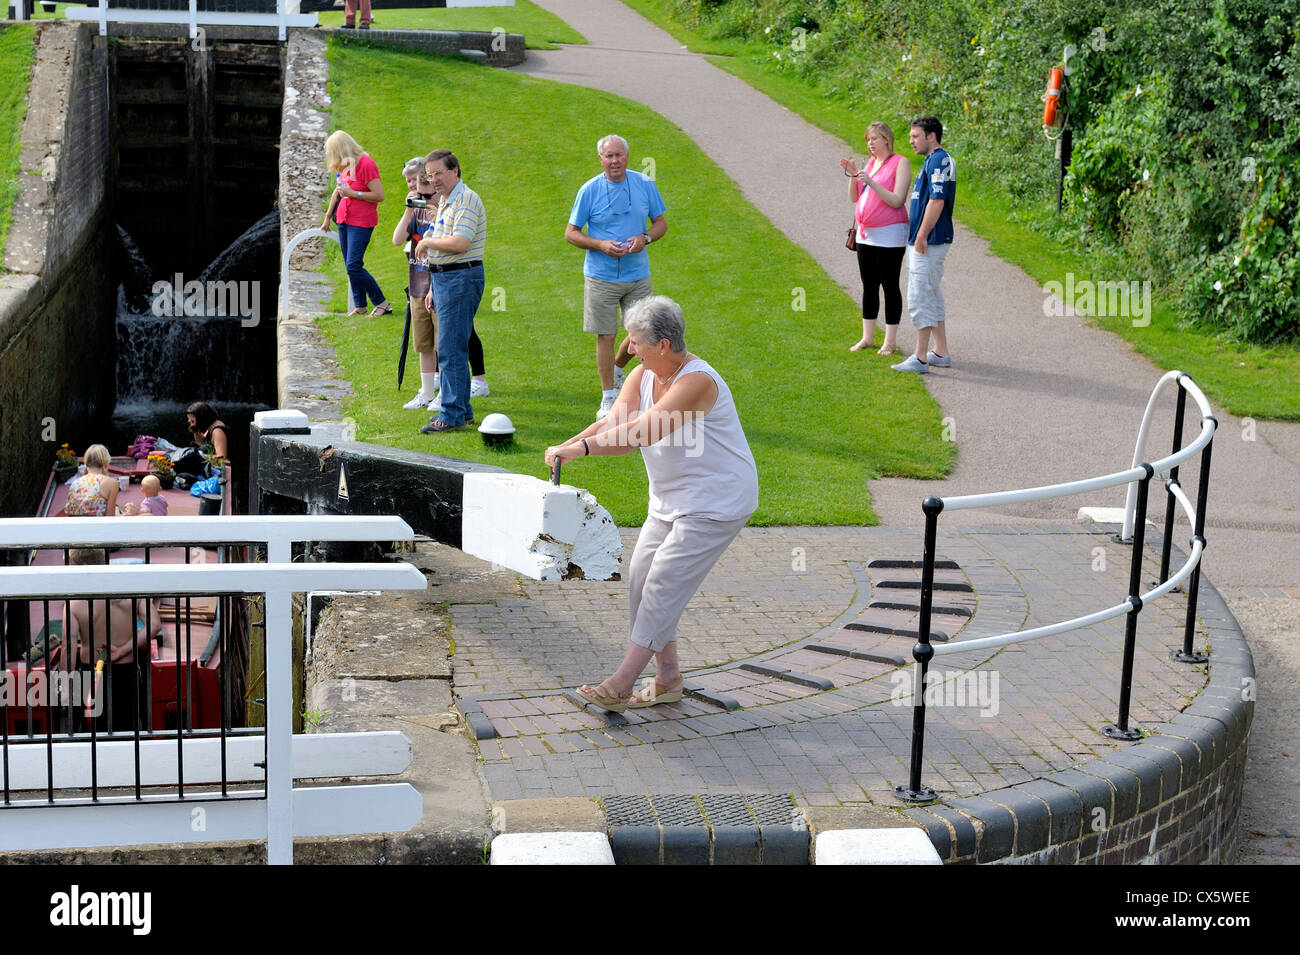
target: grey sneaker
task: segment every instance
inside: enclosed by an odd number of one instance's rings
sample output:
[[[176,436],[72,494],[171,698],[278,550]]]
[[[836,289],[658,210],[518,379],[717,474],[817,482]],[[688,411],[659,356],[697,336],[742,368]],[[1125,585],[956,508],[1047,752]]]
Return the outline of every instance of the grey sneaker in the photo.
[[[442,407],[439,395],[435,395],[427,404],[427,410],[432,414],[437,415],[442,411]]]
[[[929,372],[929,366],[924,362],[911,355],[904,362],[897,364],[891,366],[893,370],[903,372],[916,372],[921,374],[925,374]]]
[[[490,392],[487,382],[473,377],[470,384],[470,397],[473,398],[485,397],[489,396]]]
[[[402,406],[406,410],[412,410],[425,408],[432,399],[421,390],[409,401]]]
[[[931,349],[927,354],[926,362],[933,367],[950,367],[952,363],[950,356],[939,356]]]
[[[603,395],[600,406],[596,415],[596,420],[602,420],[608,415],[616,400],[616,397],[604,397]]]

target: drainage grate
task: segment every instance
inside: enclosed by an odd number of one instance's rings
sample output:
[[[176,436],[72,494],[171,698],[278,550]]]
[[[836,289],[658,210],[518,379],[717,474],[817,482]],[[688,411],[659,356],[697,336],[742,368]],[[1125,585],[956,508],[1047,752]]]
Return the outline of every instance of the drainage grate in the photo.
[[[652,795],[653,807],[658,816],[660,824],[664,826],[683,826],[704,827],[707,823],[701,812],[699,804],[694,796],[680,794]]]
[[[725,826],[754,826],[756,822],[754,815],[749,809],[744,796],[737,794],[723,794],[705,793],[698,797],[710,825],[714,827]]]
[[[621,826],[657,826],[657,818],[649,800],[645,795],[615,795],[603,797],[603,801],[608,825],[612,827]]]
[[[748,805],[761,826],[771,826],[790,825],[794,819],[802,820],[790,794],[752,794],[747,797]]]

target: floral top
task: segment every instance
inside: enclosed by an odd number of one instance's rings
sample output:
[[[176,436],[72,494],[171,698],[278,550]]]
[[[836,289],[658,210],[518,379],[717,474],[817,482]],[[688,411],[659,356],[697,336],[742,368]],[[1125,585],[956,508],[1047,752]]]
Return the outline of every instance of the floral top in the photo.
[[[75,478],[68,487],[65,509],[68,516],[106,516],[108,499],[100,494],[100,486],[104,475],[87,472]]]

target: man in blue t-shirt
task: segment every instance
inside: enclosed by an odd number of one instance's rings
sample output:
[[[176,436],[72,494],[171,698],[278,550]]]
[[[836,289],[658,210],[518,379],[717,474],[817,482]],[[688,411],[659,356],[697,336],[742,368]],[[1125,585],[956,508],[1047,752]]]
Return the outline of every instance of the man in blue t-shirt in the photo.
[[[623,367],[629,359],[625,338],[616,357],[614,345],[621,315],[635,302],[653,294],[646,246],[666,234],[665,205],[652,178],[628,169],[628,144],[621,136],[607,135],[598,141],[597,150],[604,172],[585,183],[577,194],[565,232],[566,241],[586,251],[584,266],[584,331],[597,334],[597,364],[603,394],[596,420],[604,418],[616,400],[623,377]]]
[[[946,257],[954,236],[952,213],[956,189],[955,166],[951,156],[941,147],[942,125],[936,117],[926,116],[914,120],[910,127],[910,143],[915,152],[924,160],[914,183],[909,205],[908,306],[917,334],[914,353],[903,362],[892,366],[897,371],[927,373],[931,367],[947,367],[951,365],[945,328],[945,306],[940,286]]]

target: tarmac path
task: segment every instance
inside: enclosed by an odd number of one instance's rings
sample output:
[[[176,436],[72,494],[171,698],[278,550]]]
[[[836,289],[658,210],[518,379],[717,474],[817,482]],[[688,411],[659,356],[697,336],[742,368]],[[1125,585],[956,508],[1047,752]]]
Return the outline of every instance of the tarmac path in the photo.
[[[943,282],[953,365],[925,377],[959,445],[955,470],[944,482],[882,479],[870,484],[874,506],[884,524],[919,526],[921,498],[1049,484],[1121,470],[1132,460],[1135,435],[1151,388],[1163,372],[1118,338],[1072,315],[1048,317],[1050,298],[1029,276],[989,253],[987,243],[959,225]],[[856,301],[861,293],[855,260],[842,249],[843,228],[849,216],[839,157],[862,157],[862,143],[844,144],[679,44],[672,37],[616,0],[534,0],[588,37],[589,45],[530,52],[517,72],[610,91],[645,104],[679,126],[738,183],[747,199],[812,255]],[[1259,689],[1244,807],[1242,861],[1300,862],[1300,769],[1293,688],[1300,680],[1300,477],[1300,423],[1242,420],[1215,409],[1219,424],[1207,511],[1205,574],[1226,597],[1255,651]],[[1080,505],[1121,506],[1124,494],[1114,489],[1080,497],[962,513],[957,524],[1071,521]],[[844,314],[844,366],[828,376],[852,373],[853,362],[900,360],[846,350],[860,333],[859,316]],[[1153,424],[1150,459],[1167,454],[1173,401],[1167,396]],[[905,355],[914,337],[906,315],[898,339]],[[1184,487],[1195,501],[1195,468],[1183,468]],[[901,138],[907,117],[886,117]],[[1200,427],[1189,408],[1188,438]],[[653,145],[631,143],[634,159]],[[1160,518],[1163,508],[1153,491],[1152,515]],[[672,184],[662,184],[671,209]],[[955,155],[960,183],[962,156]]]

